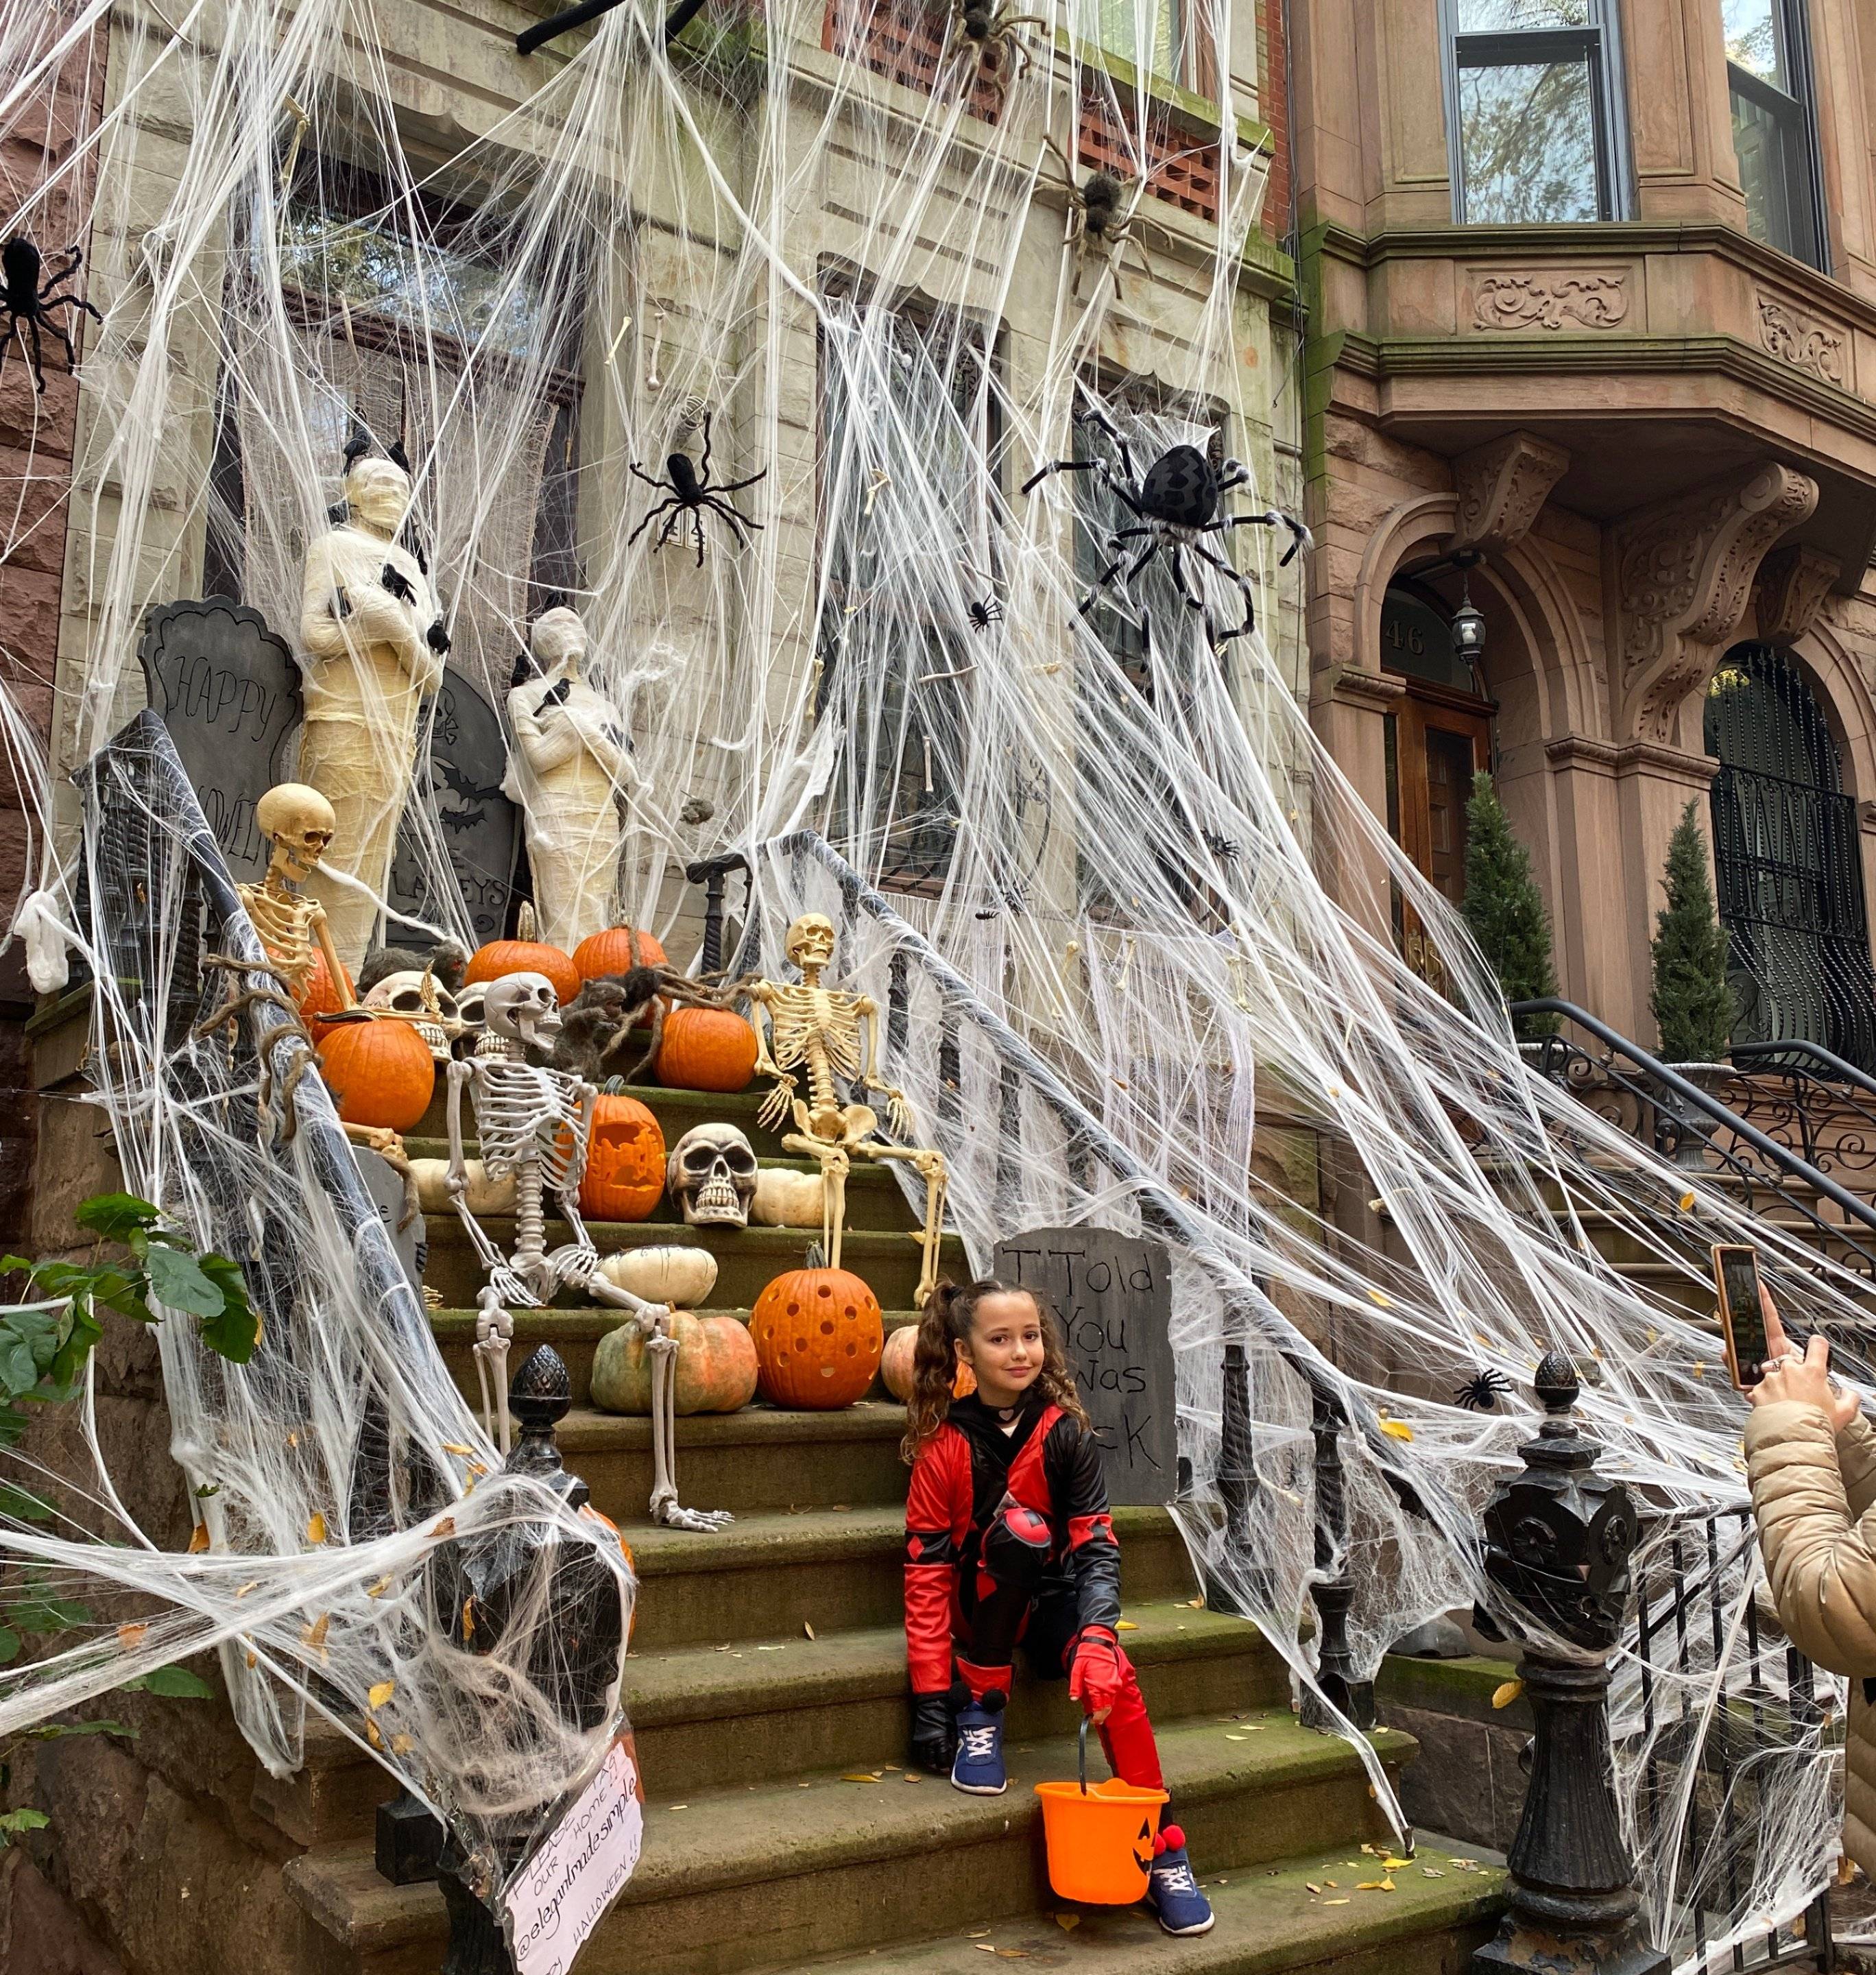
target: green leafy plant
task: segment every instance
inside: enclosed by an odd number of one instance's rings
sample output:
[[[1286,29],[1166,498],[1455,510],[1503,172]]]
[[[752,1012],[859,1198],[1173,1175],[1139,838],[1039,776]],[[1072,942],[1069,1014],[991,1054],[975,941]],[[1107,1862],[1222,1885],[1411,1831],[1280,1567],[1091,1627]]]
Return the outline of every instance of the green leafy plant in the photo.
[[[1493,970],[1507,1003],[1553,996],[1557,993],[1550,923],[1526,848],[1518,841],[1487,774],[1476,773],[1468,802],[1465,893],[1461,913],[1483,956]],[[1551,1015],[1519,1017],[1513,1025],[1520,1040],[1531,1040],[1557,1032],[1559,1018]]]
[[[259,1325],[238,1264],[217,1253],[198,1254],[183,1236],[164,1227],[157,1207],[127,1193],[94,1195],[77,1209],[75,1222],[98,1244],[88,1262],[0,1257],[0,1272],[24,1274],[29,1300],[0,1308],[0,1448],[16,1443],[28,1427],[29,1405],[64,1403],[77,1394],[89,1356],[103,1334],[99,1313],[105,1310],[146,1325],[158,1320],[157,1305],[195,1317],[204,1346],[235,1363],[248,1362],[259,1342]],[[88,1605],[62,1597],[47,1567],[27,1563],[9,1571],[0,1586],[0,1668],[18,1661],[29,1641],[99,1625],[100,1620]],[[214,1689],[189,1669],[172,1664],[121,1681],[116,1691],[143,1691],[172,1698],[209,1698]],[[0,1517],[25,1522],[49,1522],[59,1513],[52,1500],[13,1483],[0,1483]],[[134,1737],[135,1727],[113,1720],[44,1722],[25,1732],[22,1739],[44,1740],[100,1733]],[[25,1808],[0,1814],[0,1846],[48,1822],[44,1812]],[[104,1242],[117,1243],[127,1254],[107,1260],[100,1252]],[[0,1760],[0,1789],[4,1789],[8,1769]]]
[[[1723,1061],[1729,1050],[1736,1009],[1734,993],[1727,978],[1729,942],[1717,916],[1710,876],[1706,844],[1697,820],[1697,804],[1690,800],[1671,836],[1664,870],[1665,899],[1651,945],[1652,975],[1651,1009],[1658,1029],[1658,1055],[1668,1063]]]

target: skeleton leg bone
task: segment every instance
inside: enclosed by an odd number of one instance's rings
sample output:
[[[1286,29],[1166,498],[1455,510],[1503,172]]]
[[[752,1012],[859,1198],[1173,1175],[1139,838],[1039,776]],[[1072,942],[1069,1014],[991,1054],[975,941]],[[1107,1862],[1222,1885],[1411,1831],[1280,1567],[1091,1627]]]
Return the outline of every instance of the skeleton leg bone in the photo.
[[[501,1304],[495,1288],[486,1286],[478,1294],[479,1313],[476,1327],[476,1342],[473,1348],[481,1392],[485,1428],[505,1458],[510,1450],[511,1424],[508,1405],[508,1360],[514,1329],[512,1316]],[[491,1421],[488,1381],[492,1370],[499,1418],[499,1434]]]
[[[823,1188],[823,1246],[827,1267],[839,1268],[844,1219],[845,1183],[851,1164],[848,1145],[822,1139],[805,1132],[787,1134],[781,1141],[785,1149],[811,1157],[820,1165]]]
[[[675,1357],[682,1346],[668,1330],[669,1312],[655,1319],[645,1344],[652,1361],[652,1408],[654,1471],[649,1510],[652,1522],[698,1534],[718,1532],[734,1520],[730,1512],[688,1510],[678,1502],[675,1476]]]
[[[920,1280],[915,1293],[915,1306],[922,1310],[935,1292],[948,1175],[943,1155],[935,1151],[864,1142],[852,1149],[863,1156],[878,1160],[907,1161],[926,1184],[926,1210],[922,1230],[915,1237],[922,1244],[923,1263]]]

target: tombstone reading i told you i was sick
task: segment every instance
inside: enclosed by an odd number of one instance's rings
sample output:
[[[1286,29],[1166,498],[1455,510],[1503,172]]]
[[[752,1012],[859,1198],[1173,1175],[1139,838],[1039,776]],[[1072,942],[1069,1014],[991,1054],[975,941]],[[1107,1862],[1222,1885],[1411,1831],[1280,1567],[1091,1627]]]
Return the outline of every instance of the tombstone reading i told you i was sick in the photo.
[[[1163,1244],[1096,1227],[1076,1227],[1026,1232],[997,1245],[993,1267],[999,1280],[1032,1291],[1054,1312],[1083,1400],[1102,1448],[1110,1501],[1122,1505],[1164,1504],[1175,1492],[1178,1449],[1175,1367],[1169,1336],[1171,1308],[1170,1256]]]

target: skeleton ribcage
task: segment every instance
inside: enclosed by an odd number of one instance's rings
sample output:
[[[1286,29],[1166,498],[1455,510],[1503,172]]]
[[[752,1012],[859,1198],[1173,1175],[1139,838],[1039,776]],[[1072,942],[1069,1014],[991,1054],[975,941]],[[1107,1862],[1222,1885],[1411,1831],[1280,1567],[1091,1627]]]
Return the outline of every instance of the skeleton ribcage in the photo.
[[[577,1183],[584,1163],[575,1080],[554,1071],[499,1060],[484,1061],[472,1089],[482,1162],[487,1174],[503,1177],[528,1158],[539,1162],[544,1186],[553,1191]]]
[[[860,1066],[860,1039],[858,1015],[831,997],[832,1006],[817,1004],[817,999],[803,990],[778,996],[771,1009],[775,1059],[783,1068],[793,1068],[807,1060],[812,1044],[818,1042],[830,1067],[836,1074],[850,1078],[857,1075]]]

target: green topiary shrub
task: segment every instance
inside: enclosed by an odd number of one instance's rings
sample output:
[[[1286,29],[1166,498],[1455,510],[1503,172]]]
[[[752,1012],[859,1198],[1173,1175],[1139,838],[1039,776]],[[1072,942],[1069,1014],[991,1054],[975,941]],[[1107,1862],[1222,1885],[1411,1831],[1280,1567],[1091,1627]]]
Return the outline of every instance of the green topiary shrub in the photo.
[[[1461,913],[1482,955],[1493,969],[1507,1003],[1556,995],[1557,991],[1550,923],[1527,849],[1516,838],[1488,774],[1476,773],[1468,803],[1465,895]],[[1557,1032],[1558,1017],[1546,1015],[1517,1017],[1514,1027],[1520,1040],[1532,1040]]]
[[[1651,945],[1653,982],[1651,1006],[1658,1030],[1658,1053],[1667,1063],[1724,1060],[1736,1011],[1734,994],[1727,978],[1728,939],[1718,920],[1703,836],[1690,800],[1671,838],[1664,871],[1666,897]]]

